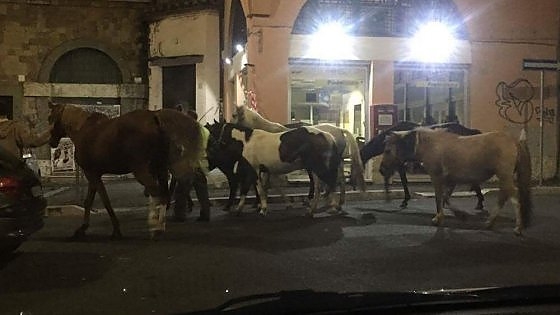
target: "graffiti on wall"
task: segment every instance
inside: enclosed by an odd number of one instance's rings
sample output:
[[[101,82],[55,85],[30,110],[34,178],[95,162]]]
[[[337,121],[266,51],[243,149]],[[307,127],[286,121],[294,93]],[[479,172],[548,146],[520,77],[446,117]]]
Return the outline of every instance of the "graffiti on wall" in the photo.
[[[524,124],[529,122],[533,117],[539,121],[543,118],[543,122],[554,123],[556,112],[554,108],[546,107],[546,105],[542,111],[540,106],[535,106],[533,103],[533,99],[535,95],[535,90],[533,85],[526,79],[518,79],[509,84],[503,81],[499,82],[496,88],[497,99],[495,104],[498,108],[498,112],[500,116],[510,122],[517,124]]]
[[[513,123],[522,124],[529,122],[532,118],[535,110],[532,101],[534,94],[534,89],[531,83],[525,79],[518,79],[509,84],[503,81],[499,82],[496,88],[497,99],[495,103],[498,108],[498,112],[501,117]]]
[[[540,106],[536,106],[536,116],[537,120],[543,119],[543,122],[552,124],[554,122],[556,114],[554,108],[547,107],[545,106],[543,111],[542,112]]]

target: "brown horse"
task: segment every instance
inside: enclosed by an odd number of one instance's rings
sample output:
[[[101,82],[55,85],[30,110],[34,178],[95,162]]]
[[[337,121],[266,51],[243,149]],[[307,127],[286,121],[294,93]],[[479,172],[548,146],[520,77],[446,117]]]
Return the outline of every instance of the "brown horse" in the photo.
[[[166,109],[159,111],[136,110],[111,119],[104,114],[86,111],[76,106],[48,103],[51,110],[48,120],[51,125],[50,147],[56,147],[62,137],[70,137],[75,147],[75,159],[88,181],[88,190],[84,205],[84,223],[74,233],[75,238],[83,237],[89,225],[90,213],[96,192],[100,194],[104,205],[111,219],[113,227],[112,238],[121,238],[122,236],[117,218],[112,207],[102,180],[103,174],[123,174],[132,173],[139,182],[144,185],[149,196],[149,212],[148,223],[152,238],[161,234],[165,229],[165,212],[169,202],[168,171],[179,178],[190,178],[202,152],[202,141],[198,123],[193,119],[174,110]]]
[[[519,141],[502,132],[492,132],[469,136],[460,136],[441,130],[434,130],[426,128],[417,128],[411,131],[395,132],[387,138],[386,146],[381,165],[387,169],[393,169],[405,161],[417,161],[422,162],[425,169],[430,176],[435,190],[437,214],[432,220],[434,224],[439,225],[443,218],[442,208],[444,203],[449,197],[449,192],[444,189],[448,187],[453,187],[457,184],[466,184],[477,185],[496,175],[499,180],[500,193],[498,199],[498,207],[491,213],[486,226],[491,227],[504,204],[509,198],[516,209],[516,226],[514,230],[516,234],[520,234],[522,229],[529,224],[531,212],[531,195],[530,191],[531,169],[531,163],[525,132],[522,131]],[[519,194],[516,194],[514,173],[517,173],[517,187]]]

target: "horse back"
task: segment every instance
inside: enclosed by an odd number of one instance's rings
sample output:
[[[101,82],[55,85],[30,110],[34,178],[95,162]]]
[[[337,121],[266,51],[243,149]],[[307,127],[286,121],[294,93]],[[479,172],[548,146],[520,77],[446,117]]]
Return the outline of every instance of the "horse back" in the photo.
[[[431,175],[448,177],[457,182],[478,182],[486,180],[496,174],[513,173],[516,164],[518,143],[516,139],[503,132],[491,132],[468,136],[459,136],[445,132],[427,133],[428,139],[419,138],[417,151],[420,156],[425,168]]]
[[[82,129],[80,135],[75,142],[76,157],[79,163],[84,169],[89,167],[96,168],[101,172],[105,172],[119,174],[131,172],[131,165],[145,163],[146,160],[154,161],[160,158],[164,160],[163,155],[162,138],[153,112],[145,110],[136,110],[111,119],[96,119],[94,124],[86,124]]]

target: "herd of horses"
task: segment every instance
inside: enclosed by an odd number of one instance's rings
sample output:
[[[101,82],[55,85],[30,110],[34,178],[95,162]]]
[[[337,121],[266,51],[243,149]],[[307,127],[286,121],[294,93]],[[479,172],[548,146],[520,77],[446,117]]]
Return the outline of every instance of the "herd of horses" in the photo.
[[[270,121],[245,106],[237,106],[231,122],[215,122],[205,126],[210,132],[206,153],[210,169],[217,168],[227,176],[231,194],[224,210],[230,210],[234,205],[238,188],[241,195],[234,211],[238,214],[242,213],[249,190],[254,186],[258,201],[258,210],[262,215],[267,213],[267,185],[269,178],[299,170],[307,170],[310,180],[308,216],[312,216],[317,209],[323,188],[329,200],[327,213],[338,213],[345,201],[344,159],[351,160],[350,182],[365,192],[364,164],[373,157],[383,155],[380,170],[384,178],[387,193],[389,179],[396,171],[400,174],[406,197],[400,207],[406,207],[410,198],[406,176],[406,168],[409,163],[420,163],[433,182],[436,198],[436,215],[432,222],[439,226],[443,218],[442,208],[446,205],[452,208],[450,197],[456,184],[469,184],[477,192],[478,200],[476,208],[483,209],[483,197],[479,185],[493,176],[498,177],[500,189],[497,208],[491,212],[486,225],[491,226],[507,200],[515,206],[516,220],[514,231],[517,235],[530,223],[531,209],[530,181],[531,177],[531,164],[524,132],[517,140],[502,132],[485,133],[453,123],[424,127],[408,122],[403,122],[375,136],[361,148],[352,134],[345,129],[327,124],[289,128]],[[101,113],[87,111],[72,105],[49,103],[50,145],[55,148],[62,137],[70,137],[75,146],[75,159],[88,181],[88,189],[84,204],[83,224],[74,232],[74,238],[83,238],[89,226],[90,215],[95,194],[99,193],[113,225],[112,238],[122,238],[119,222],[111,205],[101,175],[132,173],[148,195],[148,227],[152,238],[158,238],[165,230],[165,216],[170,203],[169,176],[187,181],[192,179],[199,160],[203,155],[202,135],[197,121],[175,110],[163,109],[158,111],[136,110],[112,119]]]

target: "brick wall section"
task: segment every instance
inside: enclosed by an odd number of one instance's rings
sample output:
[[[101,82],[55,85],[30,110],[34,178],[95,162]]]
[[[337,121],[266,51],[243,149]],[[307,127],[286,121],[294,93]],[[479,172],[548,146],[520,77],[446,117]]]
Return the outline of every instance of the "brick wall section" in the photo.
[[[144,14],[149,8],[149,4],[117,1],[55,0],[20,0],[16,1],[0,0],[0,68],[0,82],[8,82],[17,81],[17,74],[25,74],[29,80],[36,81],[42,62],[54,48],[69,41],[80,39],[96,41],[119,52],[126,61],[129,73],[145,75],[146,69],[146,30],[142,23]],[[125,82],[133,79],[125,77]]]

